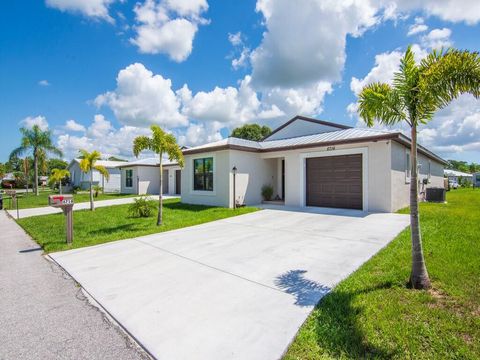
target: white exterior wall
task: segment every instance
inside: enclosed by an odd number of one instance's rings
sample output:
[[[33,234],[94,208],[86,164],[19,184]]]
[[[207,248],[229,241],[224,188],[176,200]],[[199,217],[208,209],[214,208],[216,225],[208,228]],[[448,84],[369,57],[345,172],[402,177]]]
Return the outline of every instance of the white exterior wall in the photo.
[[[232,166],[230,166],[229,155],[229,150],[224,150],[222,151],[202,153],[198,154],[185,155],[185,166],[182,171],[181,186],[181,198],[184,203],[229,207],[231,202],[229,194],[230,190],[229,182]],[[193,163],[194,159],[203,158],[207,157],[213,157],[213,191],[193,191]]]
[[[410,149],[403,145],[396,142],[392,142],[391,161],[392,165],[391,169],[392,205],[390,211],[394,212],[409,205],[409,198],[410,182],[406,175],[406,154],[410,152]],[[419,190],[421,190],[423,186],[423,179],[429,177],[428,174],[429,162],[430,164],[430,177],[429,182],[426,187],[444,187],[444,166],[439,162],[429,158],[419,152],[417,161],[420,166],[418,177],[419,181]]]
[[[274,198],[278,193],[277,170],[277,159],[262,159],[258,153],[229,150],[229,170],[235,166],[237,168],[235,192],[235,196],[237,203],[251,205],[260,204],[262,200],[261,189],[264,185],[269,185],[273,187],[274,191]],[[231,190],[229,200],[229,206],[233,208],[233,173],[230,172],[230,186]]]
[[[145,194],[154,195],[159,195],[159,178],[160,174],[159,170],[159,166],[132,166],[121,169],[121,193],[143,195]],[[168,195],[175,195],[175,171],[180,170],[180,166],[168,166],[163,169],[168,172],[168,177],[162,179],[169,182],[168,190],[169,188]],[[126,188],[126,170],[129,169],[133,170],[133,183],[131,188]]]
[[[116,168],[107,168],[107,171],[111,174],[111,178],[108,182],[97,170],[93,170],[93,186],[98,185],[104,187],[106,192],[116,192],[121,191],[121,187],[118,183],[118,178],[120,175],[120,170]],[[78,186],[82,189],[85,190],[89,188],[90,180],[90,172],[86,173],[82,172],[78,163],[75,160],[68,168],[71,175],[71,181],[74,186]]]
[[[379,141],[370,143],[346,145],[339,145],[332,147],[320,147],[304,149],[298,149],[279,152],[266,153],[260,154],[263,159],[274,158],[285,158],[285,205],[292,206],[301,207],[305,206],[305,162],[306,157],[336,156],[349,154],[362,153],[362,160],[364,165],[363,178],[363,194],[365,210],[377,212],[390,212],[390,192],[389,179],[390,159],[389,155],[390,149],[390,141]]]

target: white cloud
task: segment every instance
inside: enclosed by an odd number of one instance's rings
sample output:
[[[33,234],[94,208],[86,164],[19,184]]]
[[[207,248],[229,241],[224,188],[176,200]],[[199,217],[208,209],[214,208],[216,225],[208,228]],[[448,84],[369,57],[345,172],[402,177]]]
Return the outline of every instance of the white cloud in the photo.
[[[202,124],[198,124],[192,123],[183,134],[178,136],[178,141],[180,145],[194,146],[217,141],[221,140],[223,137],[219,131],[222,126],[216,123]]]
[[[114,91],[110,91],[100,95],[95,100],[96,106],[108,105],[112,110],[119,121],[125,125],[136,126],[146,126],[152,124],[157,124],[162,126],[171,127],[186,126],[188,122],[186,117],[180,113],[180,101],[171,88],[172,84],[170,79],[166,79],[159,75],[155,75],[150,71],[145,68],[143,64],[135,63],[120,71],[117,77],[117,87]]]
[[[85,132],[86,130],[85,126],[76,122],[75,120],[71,119],[69,121],[68,119],[63,127],[63,129],[66,131],[79,132]]]
[[[38,85],[45,87],[47,87],[51,85],[47,80],[40,80],[38,83]]]
[[[447,48],[451,46],[452,42],[450,38],[451,34],[451,30],[447,28],[440,29],[434,29],[426,35],[422,37],[421,41],[423,46],[433,49]]]
[[[116,130],[110,122],[103,115],[97,114],[91,124],[83,135],[73,135],[69,133],[63,133],[58,136],[57,141],[57,145],[63,152],[66,159],[71,159],[78,156],[78,150],[83,149],[90,151],[97,150],[101,152],[103,157],[116,156],[127,158],[133,158],[132,147],[133,141],[136,136],[151,134],[149,129],[127,126],[123,126]]]
[[[23,127],[30,129],[35,125],[38,125],[41,130],[44,131],[48,130],[49,126],[47,121],[45,117],[41,115],[33,117],[29,116],[20,121],[20,125]]]
[[[238,32],[233,34],[229,33],[227,38],[234,48],[229,58],[233,58],[231,63],[234,70],[238,70],[240,68],[245,67],[249,64],[251,49],[245,45],[243,40],[243,36],[241,32]]]
[[[425,24],[424,23],[424,19],[420,17],[416,17],[418,18],[415,18],[415,23],[410,26],[408,31],[407,36],[411,36],[416,34],[424,32],[427,30],[428,30],[428,26]]]
[[[232,46],[236,46],[243,45],[242,34],[240,31],[238,32],[233,34],[229,33],[228,35],[228,39]]]
[[[136,16],[136,20],[138,24],[135,28],[137,33],[135,38],[129,40],[138,47],[140,52],[144,53],[153,54],[163,53],[168,55],[173,60],[179,62],[183,61],[190,55],[193,45],[193,41],[199,25],[207,23],[200,15],[209,8],[206,0],[166,0],[160,1],[150,0],[146,0],[142,3],[137,3],[134,9]]]
[[[75,13],[80,13],[86,16],[105,20],[109,22],[113,22],[113,18],[109,15],[108,8],[116,0],[46,0],[46,5],[63,11]]]

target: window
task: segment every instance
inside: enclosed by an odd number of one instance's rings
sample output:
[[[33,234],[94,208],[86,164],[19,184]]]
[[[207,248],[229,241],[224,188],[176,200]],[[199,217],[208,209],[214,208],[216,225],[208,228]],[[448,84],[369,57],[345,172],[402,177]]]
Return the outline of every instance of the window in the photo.
[[[126,176],[125,181],[125,187],[130,188],[133,186],[133,171],[132,169],[128,169],[126,170],[125,171]]]
[[[193,183],[194,190],[199,191],[213,191],[213,156],[208,158],[194,159],[194,176]]]
[[[406,154],[405,171],[406,182],[410,182],[411,172],[411,165],[410,154],[407,150]]]

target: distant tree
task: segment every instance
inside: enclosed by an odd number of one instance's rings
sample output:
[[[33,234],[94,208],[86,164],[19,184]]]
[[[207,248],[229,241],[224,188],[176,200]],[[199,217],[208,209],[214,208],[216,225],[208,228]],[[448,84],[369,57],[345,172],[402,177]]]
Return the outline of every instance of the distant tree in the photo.
[[[2,179],[5,176],[6,172],[6,167],[4,163],[0,163],[0,183]]]
[[[157,222],[157,226],[162,225],[162,207],[163,167],[162,163],[164,154],[167,155],[170,161],[177,161],[181,168],[182,166],[183,168],[184,160],[183,154],[174,136],[165,132],[157,125],[151,125],[152,137],[150,138],[146,136],[139,136],[134,139],[133,148],[133,153],[137,158],[141,152],[145,150],[151,150],[159,156],[159,201]]]
[[[272,130],[267,126],[261,126],[257,124],[246,124],[236,128],[232,131],[231,136],[233,137],[250,140],[255,141],[260,141],[265,137],[271,134]]]
[[[49,182],[52,186],[53,185],[58,182],[59,186],[59,193],[62,194],[62,181],[66,178],[70,176],[70,172],[68,170],[64,169],[52,169],[52,170],[51,174],[49,178]]]
[[[82,172],[86,173],[90,173],[89,187],[90,197],[90,210],[94,212],[93,185],[93,170],[96,170],[104,176],[108,180],[110,175],[106,168],[100,165],[96,165],[96,161],[101,160],[101,153],[97,151],[93,151],[90,153],[83,149],[79,151],[80,155],[79,157],[81,160],[79,165]]]
[[[48,164],[48,169],[47,174],[52,174],[50,173],[54,170],[52,169],[66,169],[68,165],[69,164],[65,161],[61,159],[55,158],[50,158],[52,159],[48,159],[47,166]]]
[[[38,162],[41,151],[49,152],[61,156],[63,155],[61,151],[53,145],[50,131],[42,131],[38,125],[34,125],[31,129],[21,128],[20,131],[22,134],[21,146],[13,150],[10,156],[19,156],[24,153],[31,152],[34,160],[34,179],[35,195],[39,196],[38,185]]]
[[[127,160],[123,159],[113,156],[110,157],[106,160],[112,161],[116,161],[127,162]]]
[[[373,126],[376,120],[385,125],[390,126],[405,122],[410,127],[411,137],[410,155],[411,161],[410,204],[410,218],[412,253],[412,265],[410,279],[410,285],[416,289],[425,289],[431,286],[424,259],[420,229],[420,220],[418,200],[417,163],[417,127],[432,120],[436,111],[447,106],[454,99],[463,93],[470,93],[476,97],[480,98],[480,57],[477,52],[463,51],[452,49],[445,51],[433,51],[424,58],[419,65],[416,61],[410,45],[400,62],[400,68],[394,75],[392,84],[377,82],[364,86],[359,95],[359,114],[368,126]]]

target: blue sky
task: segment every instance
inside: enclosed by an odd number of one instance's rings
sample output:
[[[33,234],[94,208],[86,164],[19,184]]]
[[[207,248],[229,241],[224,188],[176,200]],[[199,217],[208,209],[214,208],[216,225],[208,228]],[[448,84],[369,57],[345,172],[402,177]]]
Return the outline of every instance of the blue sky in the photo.
[[[19,127],[37,123],[51,130],[56,144],[64,150],[67,160],[75,155],[79,148],[98,149],[104,154],[131,157],[131,142],[136,135],[148,133],[148,124],[155,123],[174,133],[182,144],[195,145],[227,136],[231,129],[245,123],[257,122],[274,127],[298,113],[349,125],[362,125],[355,112],[356,91],[371,81],[389,81],[407,44],[413,44],[419,59],[432,49],[446,45],[479,51],[480,5],[475,1],[408,1],[396,1],[264,0],[143,0],[139,1],[89,0],[3,1],[0,7],[0,116],[2,128],[0,135],[0,161],[6,161],[10,152],[20,142]],[[420,139],[422,143],[446,158],[480,162],[480,102],[469,96],[463,96],[447,108],[440,111],[432,122],[420,130]]]

